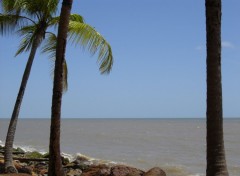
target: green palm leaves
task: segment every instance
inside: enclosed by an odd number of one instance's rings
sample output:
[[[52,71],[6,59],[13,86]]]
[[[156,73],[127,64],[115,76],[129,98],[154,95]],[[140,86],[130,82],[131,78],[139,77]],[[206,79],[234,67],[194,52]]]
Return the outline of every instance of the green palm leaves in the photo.
[[[23,76],[16,102],[14,108],[6,139],[4,159],[5,159],[5,168],[6,172],[13,172],[12,171],[17,172],[12,163],[13,158],[12,154],[12,150],[16,126],[21,104],[27,84],[34,58],[37,50],[43,42],[42,51],[44,53],[48,53],[52,61],[55,61],[57,41],[56,34],[52,31],[59,25],[60,18],[54,16],[57,11],[58,0],[1,0],[1,10],[3,11],[0,15],[0,34],[16,33],[21,37],[21,42],[16,53],[16,55],[29,51],[29,57]],[[101,73],[109,73],[112,67],[113,60],[111,48],[105,39],[92,27],[84,23],[83,19],[80,15],[74,14],[70,16],[70,21],[68,33],[69,33],[69,40],[85,48],[88,48],[91,54],[94,54],[99,51],[98,58]],[[63,90],[67,91],[67,79],[68,73],[66,59],[64,58],[62,74],[64,78],[60,80],[63,84]]]
[[[98,61],[100,65],[100,69],[101,73],[109,73],[112,67],[113,61],[112,51],[110,46],[108,42],[92,27],[86,24],[78,22],[79,21],[70,21],[69,26],[69,39],[74,43],[80,44],[80,45],[89,50],[91,54],[95,54],[98,50]]]
[[[17,51],[16,55],[29,51],[36,36],[41,33],[41,41],[45,40],[42,49],[42,53],[49,53],[51,60],[55,57],[56,41],[56,34],[52,32],[58,25],[59,21],[59,17],[54,16],[57,11],[57,7],[59,0],[2,0],[1,5],[3,13],[0,14],[0,33],[3,35],[10,33],[16,32],[21,38],[21,42]],[[89,52],[93,55],[98,54],[99,69],[101,73],[110,73],[113,63],[113,59],[111,47],[101,34],[98,33],[94,28],[89,25],[85,23],[83,17],[77,14],[71,14],[70,19],[68,34],[68,39],[77,46],[79,45],[80,47],[87,48]]]

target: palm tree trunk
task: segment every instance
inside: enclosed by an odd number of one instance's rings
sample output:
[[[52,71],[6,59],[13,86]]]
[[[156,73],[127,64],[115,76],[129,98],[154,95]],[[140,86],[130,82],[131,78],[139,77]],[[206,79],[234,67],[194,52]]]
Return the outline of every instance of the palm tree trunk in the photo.
[[[50,134],[49,155],[49,164],[48,175],[51,176],[63,176],[64,174],[62,166],[62,163],[60,151],[60,140],[61,118],[61,109],[63,81],[63,66],[65,58],[65,54],[67,35],[69,22],[69,18],[71,10],[73,0],[63,0],[60,17],[58,32],[57,42],[56,57],[54,75],[54,80],[53,91],[52,102],[51,123]]]
[[[206,176],[228,176],[227,166],[226,164],[224,144],[223,133],[223,123],[222,100],[222,94],[221,71],[221,0],[205,0],[206,12],[206,20],[207,42],[207,165]]]
[[[18,94],[15,104],[14,108],[10,122],[8,129],[7,135],[5,143],[5,151],[4,155],[5,165],[5,172],[10,173],[16,173],[17,171],[12,162],[13,161],[13,157],[12,152],[13,145],[15,134],[17,123],[21,105],[26,87],[27,83],[31,70],[32,65],[35,55],[37,49],[39,45],[41,39],[41,35],[38,35],[35,39],[32,45],[31,50],[25,70],[23,75],[22,80]]]

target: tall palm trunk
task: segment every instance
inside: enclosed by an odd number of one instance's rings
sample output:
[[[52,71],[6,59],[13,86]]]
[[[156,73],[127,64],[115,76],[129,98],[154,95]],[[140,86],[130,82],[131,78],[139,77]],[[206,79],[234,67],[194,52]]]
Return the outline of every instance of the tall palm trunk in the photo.
[[[8,129],[7,135],[5,143],[5,151],[4,155],[5,165],[5,172],[10,173],[16,173],[17,171],[12,162],[13,161],[13,157],[12,152],[13,145],[15,134],[17,123],[21,105],[26,87],[27,83],[30,73],[33,61],[38,47],[41,40],[41,34],[39,35],[37,35],[32,45],[30,54],[28,60],[22,79],[20,87],[12,115]]]
[[[68,30],[70,11],[71,13],[72,1],[74,0],[63,0],[61,11],[59,24],[57,41],[56,58],[54,74],[54,81],[53,90],[52,103],[51,122],[50,135],[49,154],[50,152],[49,159],[49,164],[48,175],[51,176],[63,176],[64,174],[62,166],[62,162],[60,152],[60,138],[61,116],[61,109],[63,81],[63,66],[65,58],[65,54],[67,34]]]
[[[222,94],[221,71],[221,0],[205,0],[206,14],[206,21],[207,43],[207,165],[206,176],[228,176],[227,165],[226,165],[224,145],[223,132],[223,123],[222,100]]]

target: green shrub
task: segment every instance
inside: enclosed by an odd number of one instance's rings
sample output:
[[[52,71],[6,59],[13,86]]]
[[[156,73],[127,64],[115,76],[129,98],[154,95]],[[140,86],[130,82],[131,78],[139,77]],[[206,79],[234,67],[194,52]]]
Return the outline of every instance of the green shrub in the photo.
[[[43,155],[40,153],[36,151],[32,151],[34,152],[27,152],[25,155],[25,157],[30,158],[43,158]]]

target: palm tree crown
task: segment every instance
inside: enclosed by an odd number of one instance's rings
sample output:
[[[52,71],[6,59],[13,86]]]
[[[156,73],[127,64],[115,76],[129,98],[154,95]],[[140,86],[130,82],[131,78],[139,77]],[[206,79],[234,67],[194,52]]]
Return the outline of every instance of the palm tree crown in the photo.
[[[55,16],[57,12],[57,7],[60,0],[3,0],[1,5],[4,13],[0,14],[0,33],[3,35],[7,34],[11,32],[17,32],[22,39],[18,49],[16,53],[16,56],[22,52],[30,50],[33,42],[37,35],[41,33],[40,45],[43,40],[46,39],[42,50],[44,52],[51,52],[50,57],[53,58],[55,57],[56,42],[56,37],[55,33],[51,32],[52,27],[58,28],[59,16]],[[85,23],[83,17],[77,14],[71,14],[70,19],[68,35],[68,39],[82,47],[87,48],[91,54],[96,54],[98,51],[98,62],[100,66],[100,73],[110,73],[113,63],[113,59],[112,52],[111,48],[109,44],[94,28],[89,25]],[[46,30],[50,28],[49,32]]]
[[[9,126],[5,146],[5,168],[7,172],[16,172],[16,170],[12,164],[12,150],[15,132],[19,113],[24,93],[30,73],[33,61],[37,50],[43,42],[42,52],[46,52],[50,53],[50,58],[55,59],[56,45],[57,38],[53,31],[54,27],[58,27],[60,17],[56,16],[59,0],[1,0],[1,10],[3,11],[0,15],[0,34],[3,35],[16,32],[21,38],[21,42],[17,51],[16,56],[23,52],[30,52],[27,64],[23,76]],[[77,14],[71,14],[70,19],[68,32],[69,36],[68,39],[83,47],[87,47],[91,54],[98,52],[98,60],[100,67],[100,73],[109,73],[112,67],[113,61],[112,51],[110,46],[106,40],[92,27],[84,22],[83,17]],[[63,74],[63,89],[67,90],[67,65],[64,57],[63,67],[64,65]]]

